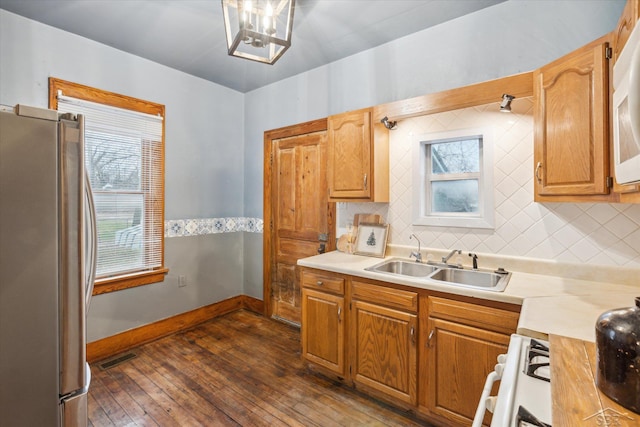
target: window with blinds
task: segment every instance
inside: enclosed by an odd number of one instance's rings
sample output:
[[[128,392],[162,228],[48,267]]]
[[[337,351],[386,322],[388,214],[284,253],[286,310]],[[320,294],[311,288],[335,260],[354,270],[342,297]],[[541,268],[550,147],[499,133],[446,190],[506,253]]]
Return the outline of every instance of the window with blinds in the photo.
[[[147,108],[140,108],[140,101],[118,95],[91,89],[81,93],[70,88],[51,88],[57,102],[56,109],[62,113],[82,114],[85,118],[85,166],[95,200],[98,243],[96,277],[96,287],[100,293],[101,284],[108,284],[108,290],[115,290],[156,281],[158,272],[166,272],[163,265],[164,179],[163,155],[164,151],[163,122],[164,106],[161,113],[150,114]],[[99,98],[95,93],[103,93]]]

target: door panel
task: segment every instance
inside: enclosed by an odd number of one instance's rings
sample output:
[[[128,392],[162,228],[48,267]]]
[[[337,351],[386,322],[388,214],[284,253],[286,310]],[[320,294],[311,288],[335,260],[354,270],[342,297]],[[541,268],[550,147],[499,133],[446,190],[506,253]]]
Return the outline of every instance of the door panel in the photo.
[[[417,352],[416,339],[417,315],[356,300],[353,304],[353,309],[350,340],[354,350],[352,364],[354,382],[382,392],[399,400],[413,405],[417,404]]]
[[[601,195],[608,194],[607,179],[609,175],[608,104],[608,61],[606,55],[607,42],[594,47],[590,46],[580,49],[534,72],[535,108],[534,124],[535,128],[535,196],[570,195]]]
[[[318,132],[274,140],[272,146],[272,185],[273,191],[271,201],[273,223],[272,234],[273,247],[271,260],[272,272],[270,297],[271,315],[295,324],[300,324],[300,287],[296,272],[296,263],[298,259],[317,254],[322,243],[321,234],[327,235],[325,249],[330,250],[335,244],[334,232],[328,224],[333,215],[334,205],[328,202],[326,178],[326,131]]]
[[[427,396],[429,412],[464,425],[472,422],[487,375],[493,370],[498,355],[506,353],[510,336],[430,317],[428,317],[428,330],[432,337],[427,345],[428,373]],[[490,425],[490,415],[486,414],[484,425]],[[492,394],[497,394],[497,385]]]

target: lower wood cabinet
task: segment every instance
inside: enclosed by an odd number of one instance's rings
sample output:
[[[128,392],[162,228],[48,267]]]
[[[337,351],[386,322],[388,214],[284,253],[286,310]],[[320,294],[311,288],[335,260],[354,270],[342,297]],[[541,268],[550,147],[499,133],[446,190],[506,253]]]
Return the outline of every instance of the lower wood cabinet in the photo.
[[[519,314],[515,312],[438,297],[426,297],[420,300],[420,310],[428,313],[424,322],[426,327],[422,337],[423,351],[420,358],[421,380],[420,406],[422,411],[442,419],[453,425],[471,425],[487,375],[495,368],[497,355],[506,353],[511,333],[515,333]],[[484,419],[487,426],[490,422],[490,415]],[[493,394],[497,393],[497,385]]]
[[[393,295],[397,295],[399,300],[405,299],[410,305],[412,300],[417,302],[417,294],[360,282],[352,281],[351,325],[349,337],[351,360],[351,377],[356,387],[369,389],[376,394],[380,393],[395,400],[413,405],[417,405],[417,314],[413,313],[388,307],[394,303]],[[363,301],[354,298],[365,298],[370,301]]]
[[[343,293],[344,279],[330,277],[302,271],[302,309],[301,330],[302,355],[305,359],[318,365],[343,378],[346,372],[345,357],[345,303]]]
[[[511,333],[515,333],[519,314],[519,306],[486,301],[487,305],[468,302],[469,298],[434,293],[422,289],[412,292],[410,288],[307,268],[303,268],[301,273],[302,281],[302,357],[324,372],[340,379],[364,392],[385,400],[402,408],[412,410],[436,425],[451,426],[467,426],[471,424],[486,377],[493,370],[498,355],[506,352]],[[485,420],[486,425],[491,421],[488,416]]]

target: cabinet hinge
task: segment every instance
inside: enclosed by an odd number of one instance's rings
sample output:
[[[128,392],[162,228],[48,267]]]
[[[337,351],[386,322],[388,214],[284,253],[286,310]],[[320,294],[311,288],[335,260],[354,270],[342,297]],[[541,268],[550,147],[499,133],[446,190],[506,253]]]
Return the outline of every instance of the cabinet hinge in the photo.
[[[606,179],[606,187],[608,188],[612,188],[613,186],[613,178],[612,176],[608,176]]]
[[[273,153],[271,153],[270,156],[270,164],[272,167],[273,163]]]
[[[353,367],[349,366],[349,371],[350,375],[352,372],[352,368]]]
[[[273,230],[273,220],[270,220],[270,230]]]
[[[605,47],[605,58],[607,59],[611,59],[613,56],[613,51],[611,47],[607,47],[606,49]]]

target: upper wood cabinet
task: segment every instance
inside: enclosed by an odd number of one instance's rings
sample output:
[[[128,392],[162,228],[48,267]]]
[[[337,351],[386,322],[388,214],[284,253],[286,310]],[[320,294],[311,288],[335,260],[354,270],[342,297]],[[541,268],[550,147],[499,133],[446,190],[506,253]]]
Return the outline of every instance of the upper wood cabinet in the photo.
[[[613,35],[613,58],[614,62],[617,60],[633,29],[640,17],[640,0],[628,0],[624,8]]]
[[[376,125],[372,124],[372,109],[368,108],[335,115],[328,118],[328,175],[329,197],[330,201],[356,201],[389,202],[388,130],[380,123]]]
[[[583,201],[585,196],[594,196],[591,200],[606,200],[610,191],[609,88],[609,35],[575,51],[539,69],[534,72],[534,133],[535,201]]]

